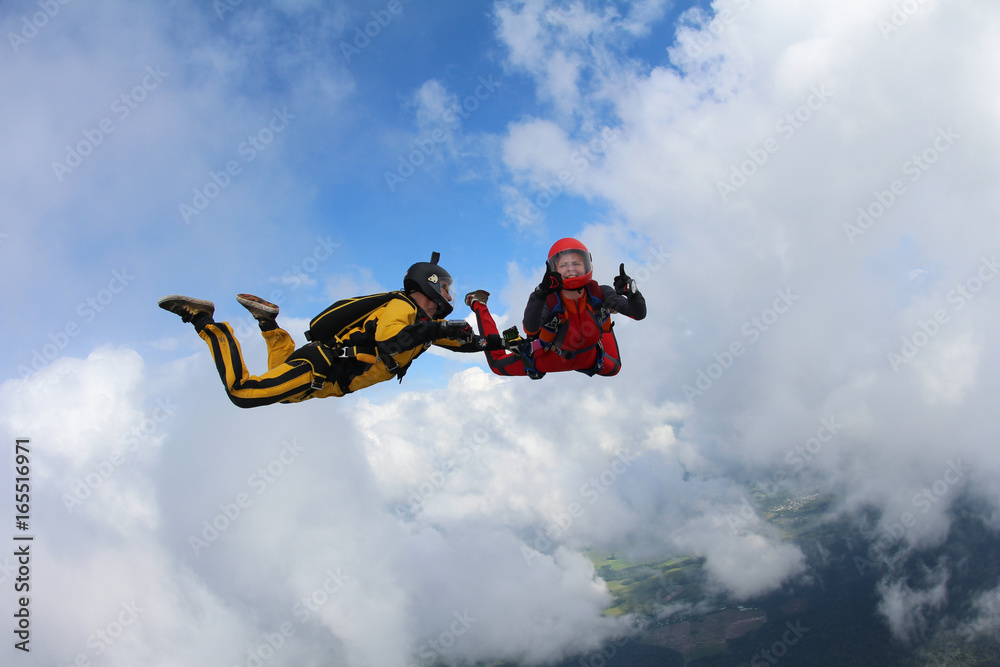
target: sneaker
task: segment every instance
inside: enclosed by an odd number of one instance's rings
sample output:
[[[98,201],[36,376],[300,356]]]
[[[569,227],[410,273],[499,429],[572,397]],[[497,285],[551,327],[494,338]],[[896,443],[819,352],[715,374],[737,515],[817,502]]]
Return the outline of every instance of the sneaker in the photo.
[[[191,322],[194,317],[202,313],[206,314],[211,318],[214,314],[215,305],[211,301],[203,300],[177,295],[169,295],[158,300],[158,306],[163,309],[176,314],[180,316],[184,322]]]
[[[484,290],[478,290],[468,293],[465,297],[465,304],[471,308],[474,302],[479,302],[486,306],[490,293]]]
[[[254,295],[248,294],[240,294],[236,297],[238,302],[242,305],[259,321],[274,321],[279,311],[279,306]]]

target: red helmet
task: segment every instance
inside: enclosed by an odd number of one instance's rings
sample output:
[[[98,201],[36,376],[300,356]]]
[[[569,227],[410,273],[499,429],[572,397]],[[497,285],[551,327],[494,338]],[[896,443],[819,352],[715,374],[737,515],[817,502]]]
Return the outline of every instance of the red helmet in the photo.
[[[582,242],[572,238],[563,238],[556,242],[551,248],[548,255],[547,266],[550,271],[558,271],[557,267],[560,258],[564,258],[568,255],[578,255],[582,260],[582,270],[578,269],[578,275],[563,279],[563,285],[565,289],[575,290],[583,287],[592,280],[592,255]]]

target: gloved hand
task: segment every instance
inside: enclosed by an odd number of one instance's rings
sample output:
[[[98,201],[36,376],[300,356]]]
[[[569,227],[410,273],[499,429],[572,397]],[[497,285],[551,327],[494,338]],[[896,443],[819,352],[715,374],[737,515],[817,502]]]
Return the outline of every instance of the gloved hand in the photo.
[[[472,326],[463,320],[448,320],[440,322],[441,328],[441,333],[440,338],[455,340],[461,343],[466,343],[471,342],[475,336]]]
[[[614,278],[613,285],[616,293],[623,296],[630,297],[638,292],[635,280],[625,274],[624,263],[620,263],[620,274]]]
[[[562,276],[558,272],[547,270],[540,284],[536,287],[535,292],[544,297],[559,291],[563,288]]]

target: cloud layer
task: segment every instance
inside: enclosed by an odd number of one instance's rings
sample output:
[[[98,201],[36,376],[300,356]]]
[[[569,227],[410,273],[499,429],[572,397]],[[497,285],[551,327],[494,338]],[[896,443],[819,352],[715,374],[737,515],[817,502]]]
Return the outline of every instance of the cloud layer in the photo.
[[[324,181],[298,164],[323,118],[330,123],[359,83],[342,64],[336,45],[353,35],[357,17],[316,3],[281,3],[216,15],[188,6],[67,5],[17,51],[18,66],[3,66],[25,99],[5,109],[1,133],[13,156],[0,180],[17,226],[0,246],[7,283],[35,285],[12,305],[25,319],[13,335],[9,378],[0,387],[0,429],[8,441],[28,435],[33,445],[37,645],[32,660],[61,666],[82,658],[108,665],[330,664],[384,666],[499,659],[541,664],[596,647],[630,623],[601,615],[612,599],[583,550],[616,549],[639,559],[697,554],[716,593],[742,601],[801,580],[811,569],[803,550],[762,518],[752,499],[810,487],[831,495],[830,519],[847,518],[870,538],[862,552],[879,573],[882,618],[900,639],[920,637],[951,598],[947,562],[907,582],[894,559],[947,542],[957,501],[971,502],[984,531],[1000,530],[1000,459],[997,455],[998,263],[997,9],[991,4],[856,2],[827,7],[739,0],[686,11],[660,45],[666,3],[560,3],[498,2],[490,16],[505,80],[527,86],[532,98],[495,133],[440,122],[458,95],[433,77],[398,97],[419,133],[443,132],[439,160],[484,176],[513,219],[491,222],[529,234],[579,235],[590,247],[602,283],[625,261],[651,306],[647,320],[616,325],[625,368],[615,379],[548,376],[541,382],[493,377],[480,359],[463,359],[446,383],[433,384],[416,366],[404,383],[341,399],[241,412],[227,401],[202,343],[188,329],[141,330],[133,344],[100,344],[148,309],[147,286],[119,292],[103,257],[50,274],[45,268],[115,235],[155,235],[158,244],[136,244],[124,271],[182,255],[193,269],[179,280],[189,286],[217,285],[279,243],[240,242],[238,254],[216,251],[247,228],[271,239]],[[489,285],[500,322],[516,322],[543,258],[508,258],[506,284]],[[241,168],[194,236],[163,231],[229,161]],[[294,250],[288,276],[368,289],[378,282],[362,269],[343,279],[339,262],[309,271]],[[957,627],[972,634],[995,627],[996,582],[985,582]],[[113,125],[79,173],[53,171],[105,118]],[[264,368],[263,345],[246,323],[241,330],[249,365]],[[250,164],[240,149],[247,135],[272,138]],[[86,355],[63,355],[58,334],[89,342]],[[91,328],[86,308],[105,307],[102,289],[118,307]],[[302,124],[282,137],[273,122],[286,109]],[[585,218],[567,218],[570,202],[593,203]],[[2,27],[18,35],[22,16],[7,12]],[[112,26],[127,42],[100,38],[96,25]],[[58,332],[42,343],[24,330]]]

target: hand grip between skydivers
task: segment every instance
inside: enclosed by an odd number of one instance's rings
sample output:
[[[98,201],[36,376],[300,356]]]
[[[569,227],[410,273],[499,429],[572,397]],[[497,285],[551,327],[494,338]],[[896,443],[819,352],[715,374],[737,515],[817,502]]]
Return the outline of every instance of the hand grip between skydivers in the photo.
[[[456,340],[463,343],[467,343],[473,341],[475,337],[474,331],[469,323],[463,320],[447,320],[441,322],[441,338]]]

